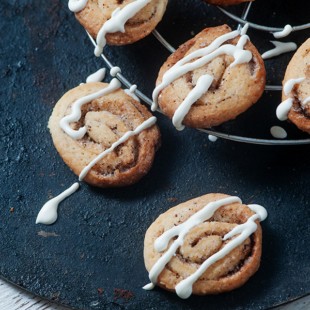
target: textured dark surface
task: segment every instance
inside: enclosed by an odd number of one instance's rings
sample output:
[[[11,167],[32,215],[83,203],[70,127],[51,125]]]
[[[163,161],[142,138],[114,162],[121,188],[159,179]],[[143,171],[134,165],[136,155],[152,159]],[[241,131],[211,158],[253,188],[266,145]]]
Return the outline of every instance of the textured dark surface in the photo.
[[[61,1],[14,1],[5,0],[0,2],[0,29],[1,33],[0,64],[1,87],[0,92],[0,272],[2,276],[34,293],[80,309],[211,309],[263,309],[298,297],[310,292],[309,199],[310,146],[298,147],[264,147],[220,141],[214,144],[208,142],[207,136],[190,129],[178,133],[164,117],[159,116],[159,123],[162,133],[162,145],[151,171],[141,182],[129,188],[102,190],[83,185],[79,191],[61,204],[58,221],[52,226],[35,225],[36,214],[48,198],[56,195],[76,181],[75,177],[61,160],[53,146],[46,124],[54,104],[63,93],[83,81],[87,75],[102,66],[102,62],[94,57],[92,47],[83,30]],[[181,300],[174,295],[158,289],[148,292],[140,288],[149,281],[143,263],[143,240],[146,229],[159,214],[178,203],[209,192],[221,192],[240,196],[247,203],[260,203],[268,209],[269,217],[263,224],[263,256],[260,270],[245,286],[233,292],[219,296],[197,297]],[[129,79],[138,83],[140,88],[149,94],[153,86],[159,66],[168,54],[152,36],[132,46],[109,49],[109,55]],[[221,14],[198,1],[171,1],[167,16],[159,28],[176,46],[203,27],[229,21]],[[275,123],[274,111],[280,95],[265,94],[266,99],[235,121],[225,125],[223,129],[252,136],[262,135],[269,138],[269,125]],[[291,54],[266,63],[275,76],[270,75],[270,80],[278,80]],[[264,47],[263,39],[273,39],[267,35],[258,34],[253,40],[263,51],[270,47]],[[277,14],[265,13],[271,24],[284,25]],[[303,14],[298,17],[293,11],[291,23],[302,23]],[[288,124],[292,136],[303,137]],[[176,36],[181,24],[185,24],[184,31]],[[263,4],[271,9],[276,0]],[[286,21],[291,16],[283,11]],[[130,290],[124,294],[117,289]],[[302,33],[299,42],[306,36]],[[174,10],[178,5],[178,15]],[[263,6],[257,1],[258,8]]]

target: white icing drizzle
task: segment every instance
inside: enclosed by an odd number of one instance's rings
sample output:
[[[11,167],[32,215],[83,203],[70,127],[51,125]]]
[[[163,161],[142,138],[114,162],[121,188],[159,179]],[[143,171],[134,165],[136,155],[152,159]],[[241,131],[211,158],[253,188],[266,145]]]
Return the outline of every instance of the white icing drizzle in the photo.
[[[70,11],[74,12],[78,12],[84,9],[87,4],[88,0],[69,0],[68,5]]]
[[[284,101],[280,103],[276,110],[276,114],[277,118],[281,121],[283,121],[287,120],[288,116],[288,114],[293,104],[293,99],[291,98],[289,98]]]
[[[125,31],[125,25],[128,20],[134,16],[144,7],[152,0],[137,0],[128,4],[124,7],[122,9],[118,8],[113,12],[111,18],[105,22],[98,33],[96,41],[97,45],[95,49],[95,54],[98,58],[102,52],[104,47],[106,44],[106,34],[109,33],[121,32],[124,33]]]
[[[225,54],[230,55],[234,57],[234,62],[229,66],[232,67],[238,64],[249,62],[252,58],[252,52],[243,49],[246,43],[249,38],[245,33],[248,27],[247,23],[240,31],[236,30],[225,34],[217,38],[208,46],[197,50],[189,54],[180,60],[168,70],[167,70],[163,76],[162,81],[154,90],[152,95],[153,101],[151,109],[155,111],[158,105],[158,97],[161,91],[171,83],[183,75],[200,67],[211,61],[218,56]],[[231,44],[223,44],[228,41],[242,34],[236,46]]]
[[[210,142],[216,142],[218,139],[219,138],[213,135],[208,135],[208,138]]]
[[[133,84],[130,88],[131,89],[124,89],[125,93],[130,96],[137,101],[140,102],[139,96],[138,98],[136,94],[135,96],[135,92],[137,88],[137,85]]]
[[[137,127],[135,130],[126,132],[121,138],[112,144],[110,148],[107,149],[101,153],[88,164],[81,172],[79,176],[79,181],[83,180],[87,174],[96,163],[100,161],[103,157],[110,153],[118,146],[123,143],[131,137],[140,133],[144,130],[152,126],[156,123],[156,117],[152,116]]]
[[[119,73],[121,73],[121,69],[117,66],[115,66],[110,69],[110,75],[113,77],[117,77],[115,76]]]
[[[197,81],[196,85],[189,93],[185,99],[176,110],[174,115],[172,119],[172,122],[176,129],[180,131],[184,129],[185,127],[182,123],[185,117],[188,113],[189,112],[192,105],[207,92],[211,85],[213,81],[213,76],[207,74],[199,77]]]
[[[63,200],[71,195],[75,192],[76,192],[79,187],[79,183],[77,182],[76,182],[69,188],[57,196],[45,203],[37,215],[36,224],[40,223],[43,224],[48,225],[52,224],[56,221],[58,216],[57,211],[59,203],[63,201]]]
[[[277,118],[281,121],[284,121],[288,119],[288,114],[293,104],[294,100],[292,97],[291,97],[280,103],[276,110],[276,114]],[[289,96],[295,86],[295,85],[299,84],[305,80],[304,76],[300,78],[292,79],[290,79],[285,83],[283,87],[283,91],[286,96]]]
[[[309,102],[310,104],[310,96],[306,98],[305,98],[302,103],[303,106],[308,104]]]
[[[270,128],[270,132],[273,137],[277,139],[285,139],[287,137],[287,133],[284,128],[283,128],[279,126],[273,126]]]
[[[288,96],[295,86],[295,85],[299,84],[305,80],[305,78],[304,77],[300,77],[302,78],[290,79],[288,80],[283,87],[283,90],[286,96]]]
[[[105,68],[102,68],[100,69],[87,77],[86,82],[86,83],[99,82],[100,82],[105,78],[106,70]]]
[[[80,139],[86,134],[87,130],[85,126],[75,130],[70,127],[70,122],[75,122],[79,120],[81,116],[81,107],[85,104],[102,96],[110,93],[121,87],[121,83],[116,79],[114,77],[108,86],[95,93],[80,98],[72,104],[71,113],[60,120],[60,126],[71,138],[76,139]]]
[[[292,31],[293,30],[292,26],[288,24],[288,25],[285,26],[282,31],[276,32],[273,33],[273,36],[278,39],[281,38],[288,36]]]
[[[298,48],[297,47],[296,43],[292,42],[285,42],[273,41],[269,41],[276,47],[270,50],[269,50],[262,54],[262,58],[264,59],[268,59],[288,52],[294,51]]]
[[[154,247],[157,252],[161,252],[167,250],[153,266],[149,273],[149,278],[151,283],[143,287],[144,289],[149,290],[153,288],[156,285],[158,277],[172,257],[176,254],[177,249],[181,246],[187,233],[195,226],[211,218],[217,209],[228,204],[237,203],[242,203],[239,197],[228,197],[210,203],[193,215],[183,223],[168,230],[155,240]],[[267,212],[261,205],[249,205],[249,208],[256,213],[249,218],[246,222],[235,227],[223,237],[224,241],[235,236],[237,236],[224,246],[224,247],[204,261],[204,263],[191,275],[178,284],[175,289],[178,296],[184,299],[189,297],[192,292],[192,286],[203,274],[210,266],[219,260],[224,257],[239,245],[243,243],[250,235],[256,231],[257,227],[256,220],[263,221],[267,216]],[[168,249],[167,249],[170,240],[177,236],[178,236]]]

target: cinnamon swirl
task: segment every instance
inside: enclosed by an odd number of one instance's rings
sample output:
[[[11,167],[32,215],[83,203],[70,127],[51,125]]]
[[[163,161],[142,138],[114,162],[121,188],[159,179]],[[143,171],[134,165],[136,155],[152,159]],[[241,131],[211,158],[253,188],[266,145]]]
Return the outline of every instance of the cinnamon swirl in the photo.
[[[245,33],[247,25],[240,31],[233,31],[226,25],[204,29],[192,39],[180,46],[167,60],[160,69],[153,95],[153,102],[152,110],[156,109],[157,102],[164,113],[170,118],[177,129],[182,129],[184,126],[206,128],[219,125],[224,122],[233,119],[253,105],[260,97],[264,90],[266,75],[264,63],[260,55]]]
[[[114,16],[116,29],[120,24],[122,29],[123,30],[111,31],[106,31],[105,38],[108,44],[115,45],[121,45],[133,43],[147,36],[156,26],[161,20],[166,8],[167,0],[141,0],[137,1],[129,0],[120,1],[114,0],[102,0],[98,1],[88,0],[84,8],[80,11],[75,13],[77,19],[91,35],[92,37],[96,38],[99,32],[108,20],[109,22]],[[117,15],[125,8],[129,5],[134,3],[132,2],[136,2],[137,10],[131,11],[117,20]],[[127,20],[129,16],[136,12],[138,12]],[[140,7],[138,2],[141,2]],[[125,24],[123,29],[122,24]]]
[[[240,287],[259,269],[261,254],[262,232],[259,222],[265,219],[267,215],[266,209],[258,205],[244,205],[239,198],[221,194],[208,194],[178,205],[170,209],[158,217],[146,232],[144,244],[144,257],[146,269],[150,272],[149,276],[152,283],[143,288],[151,289],[155,284],[170,291],[175,291],[181,298],[187,298],[191,293],[199,295],[222,293]]]
[[[127,134],[152,117],[151,113],[142,105],[122,90],[118,81],[115,79],[109,84],[99,82],[83,84],[69,91],[57,102],[49,121],[49,127],[55,147],[67,165],[78,175],[89,184],[100,187],[112,187],[129,185],[136,182],[149,171],[153,162],[155,152],[159,145],[160,135],[158,127],[150,122],[150,127],[139,131],[136,135],[128,136],[128,139],[111,150],[86,173],[81,173],[86,166],[92,161]],[[85,104],[79,106],[80,110],[76,110],[76,106],[82,98],[86,99]],[[101,96],[94,97],[87,102],[87,96],[92,96],[97,93]],[[74,113],[78,116],[75,119]],[[99,94],[103,91],[104,95]]]
[[[296,52],[288,65],[283,82],[282,100],[283,101],[277,110],[277,114],[280,119],[284,120],[287,118],[300,129],[310,134],[310,39],[308,39]],[[286,106],[287,110],[286,115],[281,115],[283,110]]]

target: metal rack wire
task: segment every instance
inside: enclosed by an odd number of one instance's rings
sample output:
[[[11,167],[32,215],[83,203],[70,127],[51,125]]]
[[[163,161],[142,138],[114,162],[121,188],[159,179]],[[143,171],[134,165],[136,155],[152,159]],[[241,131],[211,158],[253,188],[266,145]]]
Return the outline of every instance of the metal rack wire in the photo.
[[[281,140],[273,139],[261,139],[235,135],[232,135],[211,129],[205,129],[199,128],[198,131],[224,139],[244,143],[262,145],[299,145],[310,144],[310,139]],[[247,18],[252,6],[252,2],[247,2],[240,17],[219,6],[217,8],[223,13],[238,23],[238,30],[246,23],[250,27],[260,31],[273,32],[282,31],[283,28],[264,26],[248,21]],[[173,53],[175,49],[157,30],[153,30],[153,35],[169,52]],[[143,101],[150,106],[152,105],[152,100],[137,88],[134,93]],[[120,72],[115,75],[125,87],[129,88],[134,84],[126,79],[126,77]],[[265,91],[282,91],[282,86],[278,85],[265,85]],[[310,28],[310,23],[305,24],[292,27],[292,31],[298,31]],[[101,57],[110,69],[114,67],[114,65],[103,52]],[[96,48],[96,42],[87,31],[87,35],[92,43]],[[159,107],[156,111],[163,114]]]

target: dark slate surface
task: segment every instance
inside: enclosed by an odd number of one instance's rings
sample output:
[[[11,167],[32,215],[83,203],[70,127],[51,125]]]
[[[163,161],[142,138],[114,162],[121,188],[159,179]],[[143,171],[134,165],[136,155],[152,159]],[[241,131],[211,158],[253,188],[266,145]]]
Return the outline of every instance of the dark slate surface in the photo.
[[[151,171],[141,182],[128,188],[103,190],[84,185],[77,193],[61,204],[58,222],[51,226],[35,225],[36,215],[43,203],[77,180],[56,153],[46,126],[53,105],[64,92],[83,81],[87,75],[102,66],[102,62],[92,55],[93,49],[87,37],[65,5],[58,1],[5,0],[0,2],[0,28],[1,32],[0,65],[0,113],[0,275],[38,295],[81,309],[203,309],[263,309],[310,293],[309,244],[309,198],[310,146],[296,147],[266,147],[240,144],[224,141],[209,143],[206,135],[190,129],[178,133],[164,117],[159,116],[159,123],[162,133],[162,145]],[[159,289],[147,292],[140,288],[149,281],[143,263],[143,239],[146,229],[157,216],[175,204],[209,192],[221,192],[240,196],[245,203],[257,202],[267,207],[270,217],[263,223],[264,235],[263,256],[260,270],[245,286],[233,292],[219,296],[197,297],[181,300],[174,295]],[[109,49],[109,55],[130,80],[137,82],[142,90],[150,94],[159,66],[168,54],[152,36],[132,46]],[[227,18],[198,1],[171,1],[167,16],[159,28],[175,46],[205,26],[221,24]],[[279,94],[272,95],[268,93],[260,103],[235,121],[227,124],[221,129],[253,136],[269,138],[269,126],[275,123],[274,110],[279,101]],[[265,3],[266,9],[257,1],[257,10],[275,25],[281,25],[281,15],[293,23],[302,23],[303,13],[299,16],[284,6],[282,13],[272,14],[267,10],[276,8],[276,0]],[[266,63],[271,71],[269,81],[276,80],[283,72],[283,66],[291,54]],[[254,40],[263,51],[263,40],[272,38],[258,33]],[[305,137],[288,124],[290,137]],[[181,24],[185,24],[183,32],[176,35]],[[302,33],[298,39],[300,43],[307,34]],[[42,231],[50,233],[49,237],[42,237]],[[251,13],[251,19],[258,20],[257,15]],[[124,293],[118,289],[129,290]]]

